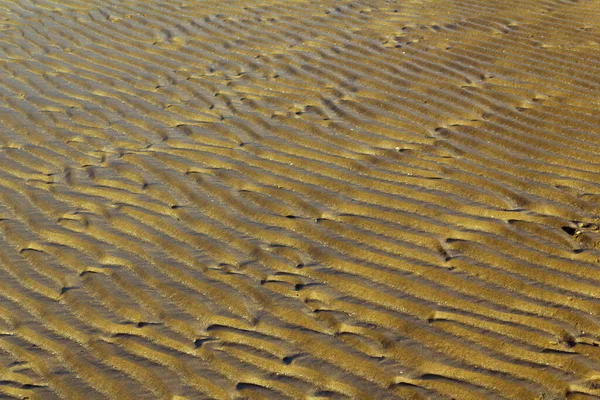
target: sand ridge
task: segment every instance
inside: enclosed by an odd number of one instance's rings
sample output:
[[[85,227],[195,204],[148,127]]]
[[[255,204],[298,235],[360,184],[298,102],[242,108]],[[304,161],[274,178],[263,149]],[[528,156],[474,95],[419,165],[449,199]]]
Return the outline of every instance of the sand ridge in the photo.
[[[597,397],[600,364],[599,173],[600,5],[594,1],[246,1],[0,1],[0,394],[10,398],[179,398],[331,398],[584,399]]]

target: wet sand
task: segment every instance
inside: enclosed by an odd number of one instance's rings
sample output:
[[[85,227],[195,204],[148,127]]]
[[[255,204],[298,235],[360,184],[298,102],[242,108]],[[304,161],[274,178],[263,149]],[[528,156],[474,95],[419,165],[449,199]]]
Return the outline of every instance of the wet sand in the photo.
[[[42,399],[266,399],[379,399],[396,398],[419,399],[590,399],[600,395],[600,50],[600,3],[595,1],[229,1],[0,0],[0,397]]]

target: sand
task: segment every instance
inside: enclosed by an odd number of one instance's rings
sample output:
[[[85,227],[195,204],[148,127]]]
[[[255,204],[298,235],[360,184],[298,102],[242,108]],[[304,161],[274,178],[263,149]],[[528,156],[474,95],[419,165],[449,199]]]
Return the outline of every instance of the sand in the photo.
[[[392,399],[590,399],[600,395],[600,1],[533,0],[263,1],[0,0],[0,397],[39,399]]]

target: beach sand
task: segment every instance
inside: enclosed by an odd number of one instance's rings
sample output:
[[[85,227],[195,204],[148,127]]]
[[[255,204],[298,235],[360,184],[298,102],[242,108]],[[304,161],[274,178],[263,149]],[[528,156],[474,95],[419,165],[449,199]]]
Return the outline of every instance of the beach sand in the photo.
[[[591,399],[600,394],[600,1],[533,0],[263,1],[0,0],[0,397],[39,399],[392,399]]]

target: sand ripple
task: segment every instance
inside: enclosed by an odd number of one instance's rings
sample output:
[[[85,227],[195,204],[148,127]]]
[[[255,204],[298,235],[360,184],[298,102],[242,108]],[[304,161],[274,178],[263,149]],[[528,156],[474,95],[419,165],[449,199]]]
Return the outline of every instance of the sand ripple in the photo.
[[[473,1],[469,0],[339,1],[259,1],[0,0],[0,393],[6,397],[51,399],[346,398],[508,398],[585,399],[600,395],[600,158],[600,5],[593,1]]]

